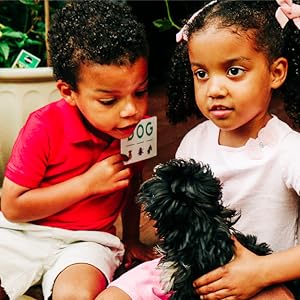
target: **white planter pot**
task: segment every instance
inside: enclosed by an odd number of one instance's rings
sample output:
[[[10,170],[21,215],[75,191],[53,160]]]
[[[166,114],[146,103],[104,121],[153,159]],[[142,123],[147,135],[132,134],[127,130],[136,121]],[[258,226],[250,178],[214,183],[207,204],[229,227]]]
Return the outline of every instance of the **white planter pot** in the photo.
[[[27,118],[29,113],[39,108],[52,101],[59,99],[60,96],[55,84],[53,77],[52,68],[48,67],[40,67],[42,68],[30,69],[20,69],[0,68],[0,186],[2,185],[2,181],[4,168],[10,155],[13,144],[18,133]]]

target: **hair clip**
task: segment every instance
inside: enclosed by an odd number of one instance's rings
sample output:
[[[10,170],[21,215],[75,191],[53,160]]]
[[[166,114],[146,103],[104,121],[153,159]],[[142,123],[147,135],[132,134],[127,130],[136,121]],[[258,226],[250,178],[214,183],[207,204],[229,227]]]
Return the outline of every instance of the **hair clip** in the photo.
[[[299,30],[300,28],[300,5],[296,4],[291,0],[276,0],[276,1],[279,5],[278,9],[276,11],[275,16],[278,22],[283,29],[289,20],[289,19],[293,20],[294,23]]]
[[[210,6],[216,3],[219,0],[213,0],[197,11],[193,14],[187,22],[176,35],[176,42],[179,42],[183,40],[188,41],[188,36],[187,38],[186,32],[188,28],[188,26],[197,16],[200,13],[205,9]]]

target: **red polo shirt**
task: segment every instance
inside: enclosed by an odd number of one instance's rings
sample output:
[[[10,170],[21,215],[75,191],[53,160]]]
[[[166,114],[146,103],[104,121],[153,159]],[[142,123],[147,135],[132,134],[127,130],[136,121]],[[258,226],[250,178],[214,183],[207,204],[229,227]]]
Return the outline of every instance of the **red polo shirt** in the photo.
[[[44,187],[56,184],[83,173],[99,160],[100,155],[104,158],[120,152],[120,141],[101,133],[93,134],[85,125],[82,116],[77,107],[71,106],[62,99],[33,112],[20,132],[15,143],[10,160],[7,166],[5,176],[17,184],[33,189],[39,187]],[[115,233],[114,223],[124,204],[123,198],[125,189],[102,197],[95,195],[78,202],[66,209],[46,218],[33,222],[37,224],[73,230],[98,230]]]

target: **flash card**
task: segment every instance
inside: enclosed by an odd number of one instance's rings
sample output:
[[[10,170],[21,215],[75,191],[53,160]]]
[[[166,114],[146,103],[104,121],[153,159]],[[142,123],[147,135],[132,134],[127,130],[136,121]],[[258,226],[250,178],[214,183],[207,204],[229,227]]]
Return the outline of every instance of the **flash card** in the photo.
[[[125,155],[129,158],[128,161],[124,162],[126,164],[137,162],[143,160],[148,159],[157,155],[157,117],[155,116],[145,119],[141,120],[136,127],[132,135],[125,139],[121,139],[121,154]]]

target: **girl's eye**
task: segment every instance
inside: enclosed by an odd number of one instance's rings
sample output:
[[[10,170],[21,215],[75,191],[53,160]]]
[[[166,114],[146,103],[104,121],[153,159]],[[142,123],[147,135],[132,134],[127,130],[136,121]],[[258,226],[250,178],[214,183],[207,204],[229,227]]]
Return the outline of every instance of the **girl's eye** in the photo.
[[[206,71],[202,70],[196,70],[198,71],[194,72],[194,74],[197,78],[201,80],[209,78],[208,77],[208,75]]]
[[[118,99],[113,98],[111,99],[103,99],[99,100],[100,103],[105,106],[113,105],[117,100]]]
[[[245,71],[242,69],[238,67],[231,67],[230,69],[229,67],[228,74],[229,76],[234,77],[241,76]]]

